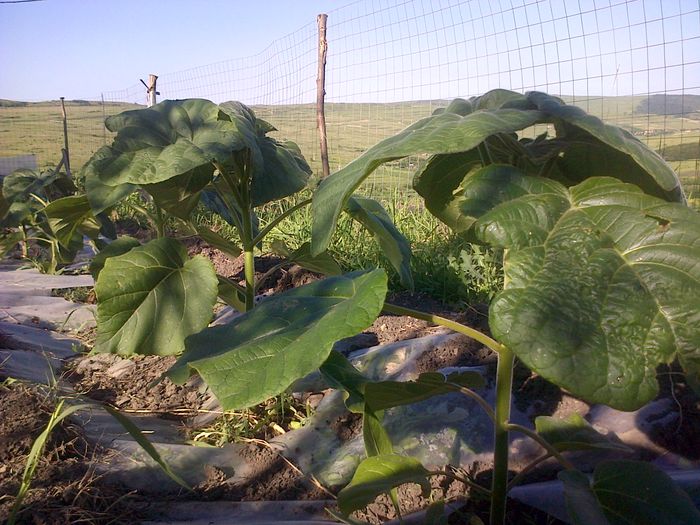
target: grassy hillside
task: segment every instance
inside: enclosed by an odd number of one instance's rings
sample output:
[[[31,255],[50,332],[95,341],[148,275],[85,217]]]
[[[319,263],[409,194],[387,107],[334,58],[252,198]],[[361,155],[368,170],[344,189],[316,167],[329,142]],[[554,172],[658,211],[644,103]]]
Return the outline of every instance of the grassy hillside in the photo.
[[[640,112],[639,108],[649,104],[647,97],[580,97],[562,96],[569,103],[575,104],[608,122],[627,129],[660,153],[665,154],[682,179],[687,193],[695,199],[700,198],[700,113],[690,113],[683,116],[667,116]],[[326,112],[331,170],[339,169],[376,142],[399,131],[420,118],[430,115],[434,109],[446,106],[446,100],[374,104],[368,103],[331,103],[326,105]],[[36,153],[39,166],[54,166],[59,161],[63,138],[60,101],[34,103],[0,100],[0,156]],[[101,146],[111,141],[111,134],[103,127],[104,117],[142,105],[81,101],[66,101],[71,159],[75,172]],[[316,173],[321,170],[315,108],[314,104],[277,106],[254,106],[256,113],[276,126],[278,138],[294,140],[299,144]],[[374,192],[381,192],[393,197],[409,191],[412,172],[419,160],[410,158],[384,165],[368,181]],[[659,105],[659,100],[655,97],[652,104]]]

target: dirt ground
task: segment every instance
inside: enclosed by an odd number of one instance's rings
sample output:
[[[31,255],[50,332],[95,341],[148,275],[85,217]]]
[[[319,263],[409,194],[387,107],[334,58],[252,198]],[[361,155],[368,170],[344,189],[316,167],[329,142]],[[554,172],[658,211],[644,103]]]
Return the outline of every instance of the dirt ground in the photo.
[[[19,522],[38,524],[61,523],[133,523],[149,515],[148,494],[129,492],[122,487],[106,485],[94,470],[95,459],[101,459],[105,452],[87,443],[78,427],[64,422],[52,435],[32,482]],[[196,379],[178,387],[168,379],[156,381],[175,361],[172,357],[137,357],[130,360],[105,354],[79,358],[70,363],[66,377],[80,394],[117,407],[126,414],[151,414],[183,423],[202,411],[210,400],[210,395]],[[51,393],[42,388],[6,381],[0,388],[0,518],[3,522],[10,512],[32,442],[45,426],[55,403]],[[191,493],[177,498],[239,501],[328,499],[330,495],[283,458],[264,445],[268,429],[254,436],[244,452],[255,466],[254,483],[233,487],[225,482],[226,474],[214,467],[207,471],[208,478]],[[693,445],[700,435],[700,402],[683,382],[667,382],[662,395],[673,397],[679,416],[673,429],[659,429],[652,438],[662,445],[696,459],[700,453]],[[559,413],[571,402],[559,389],[519,367],[514,385],[515,405],[520,408],[533,407],[532,415]],[[347,350],[413,338],[434,333],[436,328],[413,318],[383,315],[363,334],[344,342]],[[484,365],[495,367],[495,356],[479,344],[465,338],[440,346],[418,361],[419,372],[436,370],[447,366]],[[454,312],[426,295],[402,293],[388,297],[393,303],[446,316],[487,331],[486,308],[478,306],[464,312]],[[318,277],[295,266],[276,271],[261,288],[264,293],[273,293],[309,282]],[[242,260],[231,261],[205,246],[193,244],[189,251],[210,256],[221,275],[242,280]],[[357,517],[375,524],[396,517],[388,497],[381,497]],[[463,484],[440,477],[433,477],[432,497],[452,499],[469,493]],[[425,507],[429,502],[416,486],[405,486],[398,491],[405,513]],[[351,438],[362,430],[357,418],[349,414],[331,424],[343,438]],[[449,523],[470,523],[470,512],[485,517],[489,504],[475,500],[461,513],[456,513]],[[549,517],[527,510],[527,523],[557,523]],[[258,269],[259,276],[279,262],[275,257],[261,258]],[[469,475],[481,480],[487,475],[488,465],[476,465]],[[312,399],[307,397],[298,400],[302,406]],[[519,505],[513,505],[511,512],[521,513]]]

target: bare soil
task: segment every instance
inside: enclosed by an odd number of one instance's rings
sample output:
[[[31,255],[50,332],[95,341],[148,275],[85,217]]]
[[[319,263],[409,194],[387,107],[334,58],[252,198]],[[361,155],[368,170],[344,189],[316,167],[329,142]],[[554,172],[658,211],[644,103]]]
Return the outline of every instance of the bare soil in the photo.
[[[23,523],[132,523],[146,515],[148,494],[131,493],[123,488],[105,485],[91,467],[105,452],[88,445],[77,427],[64,423],[53,434],[37,471],[20,517]],[[183,423],[202,410],[210,399],[206,389],[195,379],[180,387],[161,375],[174,363],[174,358],[147,356],[126,360],[114,355],[96,355],[76,359],[70,366],[67,377],[78,392],[98,401],[111,404],[127,414],[148,413]],[[53,408],[52,398],[36,387],[16,384],[0,388],[0,520],[6,519],[18,488],[27,454],[33,441],[44,427]],[[214,466],[207,469],[208,479],[186,498],[239,501],[329,499],[329,494],[305,476],[286,460],[265,446],[263,437],[247,446],[246,452],[255,468],[254,481],[246,486],[232,486],[226,483],[226,475]],[[661,427],[652,437],[659,444],[692,458],[700,456],[695,446],[700,438],[700,401],[682,381],[667,382],[663,395],[674,399],[678,414],[672,428]],[[522,411],[528,408],[532,417],[575,410],[581,404],[543,379],[520,366],[516,371],[514,387],[515,403]],[[382,315],[365,332],[344,342],[344,350],[388,343],[435,333],[437,327],[409,317]],[[449,366],[484,365],[495,368],[495,356],[481,345],[465,337],[440,346],[418,361],[419,372],[432,371]],[[455,312],[431,298],[420,294],[400,293],[389,297],[389,302],[451,318],[488,333],[486,307],[478,306],[463,312]],[[276,293],[318,279],[317,275],[296,266],[275,271],[261,288],[264,294]],[[190,253],[201,253],[211,258],[219,274],[242,281],[243,259],[233,261],[205,245],[194,243],[189,246]],[[380,497],[357,517],[373,524],[396,517],[388,497]],[[452,499],[470,493],[462,483],[435,476],[432,481],[432,497]],[[406,513],[426,507],[430,502],[415,485],[398,489],[402,507]],[[361,432],[361,421],[349,414],[329,424],[342,439],[349,439]],[[486,517],[489,503],[474,499],[459,513],[454,514],[450,524],[469,523],[472,515]],[[556,523],[549,517],[513,504],[511,522]],[[272,256],[260,258],[255,266],[259,278],[281,260]],[[483,482],[488,475],[488,465],[476,465],[469,475]]]
[[[132,523],[143,515],[142,506],[134,494],[122,487],[105,484],[95,472],[93,458],[104,453],[91,447],[84,438],[80,427],[64,420],[51,434],[31,482],[31,487],[17,516],[17,522],[38,525],[77,523],[105,524],[109,523],[122,524]],[[34,441],[47,425],[55,402],[50,392],[43,388],[19,383],[0,386],[0,504],[0,522],[4,523],[8,519],[21,483],[27,457]]]

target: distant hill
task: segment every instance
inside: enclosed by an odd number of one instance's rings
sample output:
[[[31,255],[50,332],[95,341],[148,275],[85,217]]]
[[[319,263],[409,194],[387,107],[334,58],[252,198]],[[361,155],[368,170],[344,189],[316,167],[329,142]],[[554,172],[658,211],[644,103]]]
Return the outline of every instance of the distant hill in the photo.
[[[680,116],[695,112],[700,112],[700,95],[671,95],[660,94],[653,95],[641,101],[636,108],[636,113],[647,113],[661,115],[669,115]]]
[[[9,100],[5,99],[0,99],[0,107],[23,107],[28,105],[28,103],[26,102]]]
[[[13,107],[52,106],[60,104],[60,100],[51,100],[36,102],[17,101],[5,99],[0,99],[0,107],[12,108]],[[77,99],[65,100],[65,103],[70,106],[101,106],[103,105],[102,101],[92,101]],[[119,106],[130,103],[117,102],[113,102],[105,101],[104,106]],[[133,105],[141,105],[139,104],[130,104]]]
[[[681,161],[695,159],[700,159],[700,142],[696,142],[692,143],[688,143],[669,145],[658,151],[667,161]]]

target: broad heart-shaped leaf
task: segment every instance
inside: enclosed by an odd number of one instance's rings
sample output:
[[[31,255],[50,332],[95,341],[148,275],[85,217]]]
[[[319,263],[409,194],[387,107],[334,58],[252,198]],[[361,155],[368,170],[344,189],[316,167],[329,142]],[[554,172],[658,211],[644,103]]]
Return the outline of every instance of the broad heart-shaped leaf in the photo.
[[[353,196],[348,199],[345,210],[350,216],[361,224],[372,233],[379,244],[383,254],[387,258],[399,275],[401,284],[412,291],[414,284],[410,266],[411,252],[409,242],[396,227],[388,214],[381,204],[373,199],[357,196]]]
[[[12,231],[5,233],[0,233],[0,257],[4,257],[8,253],[23,239],[23,235],[21,231]]]
[[[34,170],[24,168],[20,168],[7,175],[2,181],[2,192],[4,197],[10,204],[19,201],[25,201],[29,199],[30,195],[34,194],[45,200],[52,200],[75,193],[76,189],[73,183],[67,175],[61,172],[57,173],[50,170],[41,172]]]
[[[103,160],[112,158],[112,149],[108,146],[102,146],[91,158],[85,165],[82,170],[81,174],[84,180],[85,190],[92,209],[95,214],[99,214],[112,207],[118,203],[136,190],[137,185],[124,183],[114,186],[105,184],[99,177],[98,171]]]
[[[611,525],[628,525],[632,522],[636,525],[695,525],[700,523],[700,513],[688,495],[674,483],[672,479],[657,467],[647,462],[635,461],[618,460],[602,462],[595,468],[592,489]]]
[[[497,133],[508,133],[523,129],[541,121],[545,114],[534,110],[525,111],[509,109],[473,112],[463,116],[450,112],[445,112],[422,119],[398,134],[380,142],[342,169],[323,180],[314,194],[312,206],[313,219],[312,238],[312,253],[319,253],[327,247],[336,224],[339,214],[356,188],[382,163],[411,155],[430,154],[447,154],[468,151],[476,147],[488,137]]]
[[[385,454],[367,458],[360,463],[349,485],[339,492],[337,501],[340,511],[346,515],[356,510],[361,509],[373,501],[380,494],[387,493],[393,488],[406,483],[415,483],[422,486],[424,497],[428,495],[431,488],[427,477],[429,473],[417,459],[391,454]]]
[[[86,195],[83,194],[61,198],[49,203],[43,210],[47,217],[54,233],[61,244],[68,247],[77,235],[82,243],[83,234],[91,239],[96,239],[99,235],[101,227],[100,223],[94,216]]]
[[[205,328],[211,319],[213,306],[217,295],[217,278],[210,261],[199,255],[189,260],[185,246],[171,238],[159,238],[139,247],[133,248],[124,254],[108,258],[99,274],[95,288],[98,301],[98,329],[95,351],[117,353],[123,355],[141,354],[171,355],[180,353],[184,348],[184,338]]]
[[[623,410],[634,410],[654,398],[658,390],[655,368],[678,357],[692,385],[700,384],[700,215],[685,206],[646,195],[636,187],[610,178],[593,178],[569,189],[553,181],[524,176],[513,170],[490,179],[488,169],[472,175],[464,186],[474,205],[464,213],[483,214],[475,224],[475,233],[485,242],[508,250],[504,265],[506,287],[491,303],[489,322],[494,337],[513,350],[528,367],[587,401],[604,403]],[[494,207],[484,214],[486,202]]]
[[[235,126],[228,119],[220,118],[220,109],[215,103],[201,99],[165,101],[146,109],[130,110],[106,119],[106,127],[117,134],[111,146],[89,162],[103,183],[109,186],[118,186],[124,184],[155,184],[190,172],[215,160],[224,161],[235,151],[243,149],[244,143]]]
[[[42,172],[23,168],[19,168],[0,180],[0,227],[16,227],[29,220],[43,208],[43,202],[53,200],[70,195],[77,190],[71,180],[63,173],[55,173],[51,170]]]
[[[622,179],[640,185],[649,193],[656,194],[666,200],[684,202],[680,181],[673,169],[654,151],[649,148],[627,131],[619,127],[606,124],[596,117],[588,114],[576,106],[564,104],[560,99],[540,92],[527,93],[527,99],[539,110],[547,114],[549,122],[553,118],[566,124],[558,128],[558,134],[562,134],[562,128],[569,134],[572,126],[576,130],[573,139],[577,140],[586,139],[586,135],[629,157],[640,169],[633,175],[632,180]],[[599,150],[596,161],[603,161],[605,157],[604,152]],[[623,172],[616,175],[617,178],[629,176]],[[595,176],[608,175],[605,173],[594,173]]]
[[[256,207],[294,194],[306,187],[311,170],[295,143],[291,142],[280,142],[268,137],[259,137],[258,142],[262,157],[262,169],[256,170],[253,176],[251,186],[251,195],[252,205]]]
[[[142,186],[153,198],[155,203],[169,213],[184,220],[188,218],[199,202],[200,192],[213,180],[213,170],[210,164],[205,164],[183,174],[155,184],[146,184]]]
[[[547,416],[540,416],[535,419],[535,426],[538,434],[559,451],[596,449],[630,451],[632,449],[621,443],[615,443],[595,430],[578,413],[573,413],[566,420]]]
[[[327,358],[335,341],[354,335],[371,325],[381,310],[386,293],[386,275],[381,269],[368,272],[358,272],[332,277],[294,289],[261,302],[257,307],[224,326],[212,327],[188,338],[186,342],[186,352],[167,373],[175,382],[184,382],[191,372],[197,372],[210,387],[224,409],[244,408],[263,401],[287,388],[292,382],[318,368]]]
[[[459,207],[464,197],[459,189],[462,182],[472,170],[481,166],[481,158],[477,149],[445,155],[437,155],[430,158],[415,175],[413,181],[413,188],[423,197],[427,209],[454,231],[459,233],[470,228],[476,218],[462,213]]]
[[[133,248],[141,246],[140,242],[135,238],[128,236],[121,236],[100,250],[93,258],[89,266],[89,271],[93,278],[93,279],[97,280],[100,273],[104,267],[106,261],[111,257],[122,255],[128,252]]]
[[[251,205],[255,207],[289,196],[306,187],[311,170],[297,145],[292,142],[279,142],[265,134],[276,129],[270,124],[257,118],[253,110],[238,102],[230,101],[220,104],[220,110],[227,116],[240,135],[249,153],[250,183]]]

